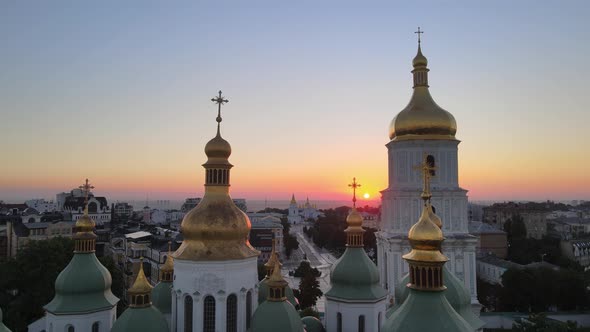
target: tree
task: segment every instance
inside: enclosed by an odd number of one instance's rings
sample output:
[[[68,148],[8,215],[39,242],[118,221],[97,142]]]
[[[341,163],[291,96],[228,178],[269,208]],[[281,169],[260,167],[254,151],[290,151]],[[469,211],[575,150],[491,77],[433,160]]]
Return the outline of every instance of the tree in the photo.
[[[4,323],[14,331],[25,331],[28,324],[43,316],[44,312],[43,306],[50,302],[55,294],[54,288],[56,278],[72,259],[74,247],[74,241],[67,238],[57,237],[49,240],[32,241],[24,248],[20,250],[15,258],[0,264],[0,289],[5,291],[0,292],[0,305],[3,310],[5,319]],[[110,272],[113,280],[112,289],[113,294],[121,299],[124,307],[125,303],[123,295],[124,289],[123,274],[109,257],[105,257],[100,259]]]
[[[321,273],[317,268],[312,268],[309,262],[310,261],[303,260],[294,272],[294,277],[302,277],[310,273],[316,277],[320,277]]]
[[[319,283],[316,277],[313,273],[308,272],[301,278],[299,286],[299,295],[298,299],[301,307],[303,309],[309,308],[315,305],[317,301],[317,299],[323,295],[323,292],[320,290]]]
[[[548,319],[545,313],[538,314],[532,314],[526,319],[518,319],[513,323],[512,327],[512,331],[523,332],[562,332],[577,331],[577,323],[572,321],[568,321],[565,323],[553,320]]]

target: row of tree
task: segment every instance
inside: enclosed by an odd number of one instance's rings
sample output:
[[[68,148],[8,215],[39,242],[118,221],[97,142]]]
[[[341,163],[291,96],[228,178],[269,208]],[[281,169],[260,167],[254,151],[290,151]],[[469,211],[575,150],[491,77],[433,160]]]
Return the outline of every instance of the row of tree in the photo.
[[[49,240],[31,241],[26,247],[19,251],[16,257],[0,264],[0,305],[4,314],[4,323],[14,331],[26,331],[27,325],[42,317],[44,313],[43,306],[50,302],[55,294],[54,284],[59,273],[67,266],[73,255],[74,245],[73,240],[67,238],[57,237]],[[121,271],[110,257],[99,257],[100,262],[110,271],[112,278],[112,293],[120,299],[118,310],[123,310],[127,304],[124,298],[124,278]]]

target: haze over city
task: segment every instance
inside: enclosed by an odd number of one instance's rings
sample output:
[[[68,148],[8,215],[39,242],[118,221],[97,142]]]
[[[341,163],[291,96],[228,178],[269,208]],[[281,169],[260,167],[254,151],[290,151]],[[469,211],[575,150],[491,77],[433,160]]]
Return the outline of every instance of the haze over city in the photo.
[[[0,200],[17,201],[33,197],[53,198],[55,194],[78,186],[88,176],[99,192],[113,199],[180,199],[203,194],[203,145],[215,135],[216,105],[209,100],[221,89],[230,101],[223,109],[222,135],[232,144],[232,196],[256,200],[288,200],[292,194],[317,200],[348,200],[347,184],[354,175],[362,181],[362,191],[378,201],[380,190],[387,188],[387,131],[390,121],[407,104],[412,91],[411,60],[416,53],[416,27],[423,28],[422,50],[429,61],[430,90],[437,103],[455,116],[459,130],[459,182],[473,200],[556,200],[589,199],[590,176],[587,171],[590,116],[586,109],[586,78],[590,73],[585,63],[590,56],[587,1],[556,2],[538,6],[533,1],[460,4],[422,1],[413,5],[396,5],[383,2],[334,6],[334,2],[302,6],[259,1],[246,4],[178,2],[174,7],[164,3],[72,2],[68,4],[5,2],[0,5],[0,38],[4,41],[0,59],[0,147],[4,153],[0,167]]]

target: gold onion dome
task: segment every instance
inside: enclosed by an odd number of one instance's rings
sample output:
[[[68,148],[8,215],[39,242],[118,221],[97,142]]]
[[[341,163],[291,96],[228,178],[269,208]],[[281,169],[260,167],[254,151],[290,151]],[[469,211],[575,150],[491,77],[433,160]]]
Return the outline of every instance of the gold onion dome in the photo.
[[[412,247],[412,251],[404,256],[404,259],[416,261],[429,262],[445,262],[449,260],[440,251],[444,238],[441,230],[432,220],[429,215],[427,205],[425,205],[423,209],[420,217],[417,223],[412,226],[408,234],[408,238]]]
[[[452,114],[437,105],[430,94],[428,87],[428,77],[427,58],[422,54],[420,45],[419,45],[417,54],[413,61],[414,91],[410,101],[406,107],[391,121],[389,129],[389,139],[394,140],[419,139],[440,139],[455,140],[455,136],[457,129],[456,121]]]
[[[268,261],[264,264],[265,268],[267,271],[267,275],[269,276],[271,275],[277,261],[279,264],[279,269],[281,265],[282,265],[278,257],[278,253],[276,251],[276,239],[272,239],[272,248]]]
[[[231,148],[228,142],[220,136],[220,123],[222,119],[220,115],[221,105],[228,102],[221,95],[221,90],[218,97],[211,100],[218,104],[217,129],[217,135],[207,143],[205,150],[208,160],[203,166],[206,170],[205,177],[205,192],[203,198],[198,205],[186,214],[181,224],[181,230],[184,238],[183,242],[174,255],[175,259],[202,261],[211,261],[240,259],[258,256],[259,252],[250,245],[248,239],[251,223],[247,215],[236,206],[229,195],[230,177],[230,171],[233,166],[229,163],[228,159],[231,153]]]
[[[442,220],[437,216],[433,210],[433,208],[429,200],[427,203],[427,208],[428,216],[437,227],[442,228]]]
[[[362,228],[363,217],[362,216],[354,206],[351,211],[347,217],[346,220],[347,223],[349,228]]]
[[[133,297],[137,295],[147,295],[151,293],[153,287],[151,286],[146,277],[143,268],[143,257],[140,260],[140,268],[136,279],[134,283],[130,289],[126,292]]]

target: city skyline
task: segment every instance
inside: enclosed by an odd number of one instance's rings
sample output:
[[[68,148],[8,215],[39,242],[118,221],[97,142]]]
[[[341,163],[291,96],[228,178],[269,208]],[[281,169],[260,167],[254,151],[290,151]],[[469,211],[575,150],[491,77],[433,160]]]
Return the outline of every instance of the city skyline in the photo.
[[[0,34],[6,45],[0,61],[4,75],[0,78],[0,107],[4,116],[0,128],[0,147],[5,155],[0,170],[0,200],[11,201],[40,197],[54,198],[55,193],[76,188],[84,178],[90,178],[100,194],[117,199],[179,199],[203,195],[205,143],[215,135],[216,106],[209,101],[221,89],[230,101],[223,109],[222,136],[232,144],[232,196],[256,200],[288,200],[293,192],[302,200],[348,200],[347,183],[356,176],[363,185],[361,192],[378,199],[380,190],[387,188],[387,129],[392,118],[407,104],[411,94],[411,62],[417,47],[415,31],[419,24],[424,30],[422,49],[429,61],[431,93],[438,104],[456,116],[459,144],[459,180],[472,200],[559,200],[590,199],[587,148],[590,136],[586,128],[590,118],[585,109],[585,79],[590,73],[584,62],[590,55],[585,18],[590,12],[588,3],[580,2],[534,6],[534,2],[505,2],[492,5],[427,3],[403,6],[380,3],[370,7],[349,4],[335,8],[325,3],[310,11],[309,7],[258,2],[250,5],[204,4],[183,3],[173,8],[153,3],[139,8],[107,2],[101,6],[38,4],[33,8],[17,3],[3,4]]]

